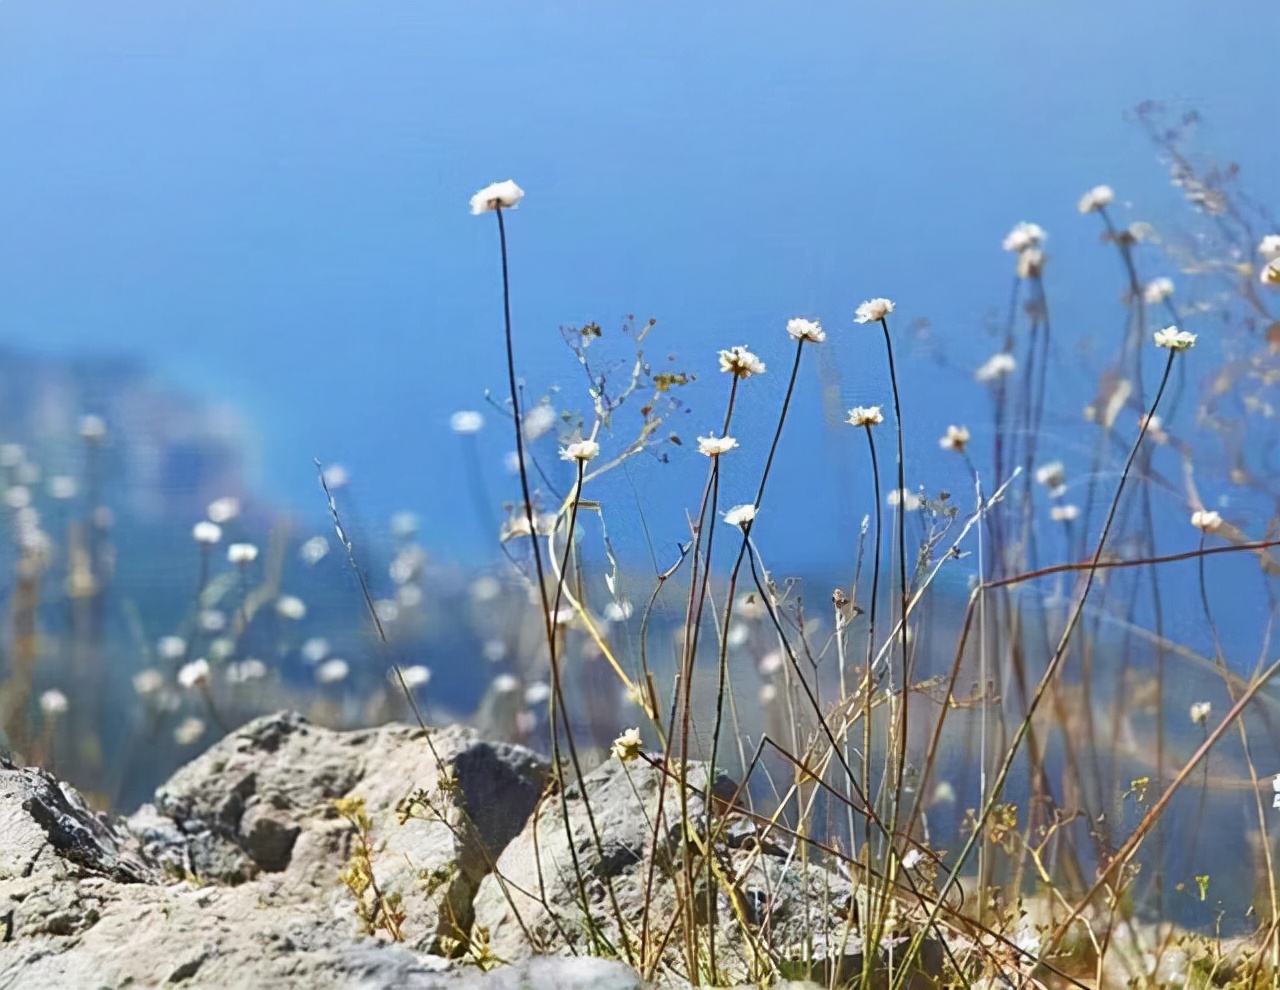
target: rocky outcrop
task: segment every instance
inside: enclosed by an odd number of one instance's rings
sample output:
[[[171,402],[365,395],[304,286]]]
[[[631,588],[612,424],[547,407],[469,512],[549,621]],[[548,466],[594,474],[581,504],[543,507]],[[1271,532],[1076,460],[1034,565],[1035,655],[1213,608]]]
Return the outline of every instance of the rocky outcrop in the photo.
[[[766,830],[736,805],[734,784],[691,764],[682,801],[680,783],[657,763],[608,761],[561,793],[549,784],[545,760],[520,746],[486,742],[469,729],[424,730],[395,725],[353,732],[326,731],[295,715],[281,713],[247,724],[175,774],[128,820],[111,820],[88,809],[74,792],[43,771],[0,765],[0,988],[132,987],[443,988],[473,983],[496,987],[639,989],[643,972],[660,983],[680,985],[690,954],[703,961],[714,932],[717,979],[724,984],[784,976],[838,983],[864,971],[855,915],[858,896],[848,880],[789,842],[783,829]],[[707,847],[708,800],[712,805],[713,865],[695,851]]]

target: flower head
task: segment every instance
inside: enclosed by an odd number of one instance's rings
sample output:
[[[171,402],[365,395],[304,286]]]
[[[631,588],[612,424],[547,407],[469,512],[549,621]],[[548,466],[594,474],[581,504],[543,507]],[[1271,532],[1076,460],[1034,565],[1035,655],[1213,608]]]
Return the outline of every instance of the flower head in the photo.
[[[1061,460],[1047,463],[1036,468],[1034,477],[1037,483],[1050,489],[1051,496],[1058,497],[1065,492],[1065,468]]]
[[[974,375],[975,380],[980,383],[987,383],[995,381],[1012,373],[1016,370],[1016,360],[1013,355],[1007,352],[1000,352],[993,355],[981,366],[977,370]]]
[[[349,665],[345,660],[338,658],[331,658],[319,664],[315,670],[316,679],[323,684],[331,684],[343,681],[349,675]]]
[[[1050,517],[1052,521],[1066,523],[1072,522],[1078,518],[1080,511],[1078,506],[1070,504],[1052,506],[1050,510]]]
[[[1205,701],[1193,703],[1190,707],[1189,712],[1190,719],[1193,723],[1199,725],[1204,725],[1212,710],[1212,703]]]
[[[237,498],[230,496],[226,496],[212,501],[207,508],[207,518],[215,524],[223,524],[232,520],[240,514],[241,506]]]
[[[595,458],[601,452],[599,443],[591,439],[583,439],[566,445],[560,452],[561,461],[573,461],[585,463]]]
[[[56,688],[52,688],[40,694],[39,703],[42,713],[48,717],[54,717],[63,714],[68,710],[69,704],[67,697],[62,691]]]
[[[450,429],[455,433],[461,435],[469,435],[477,433],[484,427],[484,417],[479,411],[464,410],[453,413],[450,418]]]
[[[199,717],[189,716],[182,721],[174,730],[173,734],[175,741],[180,745],[189,745],[197,741],[205,733],[205,724]]]
[[[949,425],[944,435],[939,441],[940,447],[945,450],[950,450],[960,453],[964,453],[971,438],[969,429],[964,426]]]
[[[1216,531],[1222,525],[1222,517],[1217,511],[1200,509],[1192,513],[1190,522],[1193,526],[1203,532],[1208,533]]]
[[[868,427],[882,424],[884,420],[881,406],[859,406],[849,409],[846,422],[858,427]]]
[[[1175,326],[1170,326],[1164,329],[1156,331],[1153,336],[1155,344],[1159,347],[1175,351],[1187,351],[1195,345],[1197,338],[1196,334],[1186,331],[1181,331]]]
[[[884,298],[875,298],[865,301],[859,305],[855,313],[855,322],[866,323],[881,321],[890,313],[894,311],[895,305],[891,300]]]
[[[1150,305],[1157,305],[1169,299],[1174,294],[1174,283],[1168,277],[1158,277],[1149,282],[1143,291],[1144,301]]]
[[[727,524],[745,529],[757,516],[757,507],[753,504],[743,504],[732,507],[724,515],[724,519]]]
[[[1263,237],[1259,243],[1257,250],[1266,260],[1270,261],[1280,258],[1280,234],[1270,234]]]
[[[611,754],[622,763],[629,763],[639,758],[643,751],[643,742],[638,728],[630,728],[619,735],[613,742],[611,748]]]
[[[1078,211],[1083,214],[1099,211],[1112,203],[1114,199],[1114,192],[1110,186],[1104,185],[1097,185],[1084,194],[1078,202]]]
[[[795,318],[788,321],[786,329],[789,336],[799,341],[809,341],[815,343],[820,343],[826,340],[826,334],[818,321],[812,321],[801,318]]]
[[[729,436],[717,437],[713,435],[705,437],[698,437],[698,452],[709,457],[717,457],[737,447],[739,442],[734,438]]]
[[[512,179],[488,185],[473,195],[470,200],[471,214],[476,215],[505,208],[516,208],[525,193]]]
[[[244,660],[229,664],[226,669],[225,675],[228,682],[234,684],[241,684],[264,679],[268,673],[268,668],[264,662],[255,658],[248,658]]]
[[[722,372],[729,373],[744,379],[754,374],[763,374],[766,370],[766,365],[755,355],[743,346],[736,346],[719,352],[719,365]]]
[[[105,421],[101,416],[90,414],[82,417],[79,423],[79,431],[81,438],[92,444],[100,443],[108,433]]]
[[[153,668],[146,668],[134,675],[132,679],[132,683],[135,691],[139,696],[148,697],[159,693],[164,686],[164,677],[161,672]]]
[[[218,543],[222,537],[222,530],[220,526],[210,521],[205,520],[195,524],[192,530],[192,537],[198,543],[204,546],[211,546]]]
[[[300,598],[290,595],[283,595],[276,599],[275,608],[278,615],[286,620],[298,621],[306,617],[307,611],[306,605]]]
[[[432,673],[429,667],[419,664],[400,668],[400,677],[406,686],[411,690],[425,686],[430,681]]]
[[[211,679],[211,669],[208,660],[201,658],[183,665],[179,671],[177,677],[179,685],[186,689],[207,686]]]
[[[1023,221],[1017,224],[1003,240],[1002,246],[1005,251],[1013,253],[1020,253],[1030,248],[1040,247],[1047,238],[1045,231],[1037,224]]]
[[[896,508],[901,505],[904,511],[915,511],[921,508],[923,501],[922,496],[907,489],[900,490],[894,489],[887,492],[886,501],[889,506]]]
[[[228,546],[227,551],[228,562],[237,565],[247,565],[253,562],[257,558],[259,551],[257,546],[251,543],[233,543]]]

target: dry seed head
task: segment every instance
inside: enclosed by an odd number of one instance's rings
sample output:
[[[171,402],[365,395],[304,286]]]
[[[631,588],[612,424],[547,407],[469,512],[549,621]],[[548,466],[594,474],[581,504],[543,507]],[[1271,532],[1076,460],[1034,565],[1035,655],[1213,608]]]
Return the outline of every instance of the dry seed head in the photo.
[[[515,209],[524,195],[524,191],[512,180],[493,183],[483,188],[473,195],[470,200],[470,208],[473,216],[500,209]]]

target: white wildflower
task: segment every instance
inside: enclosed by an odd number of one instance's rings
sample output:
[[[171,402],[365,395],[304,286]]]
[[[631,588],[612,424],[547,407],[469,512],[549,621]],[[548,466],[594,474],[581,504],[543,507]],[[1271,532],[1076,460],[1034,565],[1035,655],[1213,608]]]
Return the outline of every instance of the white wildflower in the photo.
[[[1110,186],[1104,185],[1099,185],[1092,188],[1081,197],[1077,205],[1079,212],[1083,214],[1099,211],[1112,203],[1114,199],[1114,192]]]
[[[259,551],[256,545],[249,543],[233,543],[227,547],[227,557],[229,562],[235,565],[248,565],[257,559]]]
[[[157,655],[163,660],[172,662],[181,658],[186,654],[187,644],[182,637],[170,635],[159,638],[157,642]]]
[[[1191,514],[1191,525],[1205,533],[1215,532],[1222,524],[1222,517],[1217,511],[1200,509]]]
[[[45,690],[40,696],[39,705],[42,712],[46,717],[55,717],[64,713],[68,710],[69,704],[67,697],[62,691],[56,688]]]
[[[896,508],[901,505],[905,511],[915,511],[921,508],[923,501],[920,495],[905,489],[901,490],[893,489],[886,494],[886,501],[889,506]]]
[[[20,485],[14,485],[7,488],[4,495],[4,502],[9,509],[18,510],[27,508],[31,503],[31,494],[29,489]]]
[[[207,686],[211,679],[211,669],[207,659],[201,658],[183,665],[177,676],[178,684],[185,689],[190,689]]]
[[[1080,511],[1077,505],[1069,504],[1052,506],[1050,510],[1050,517],[1052,521],[1066,523],[1072,522],[1078,518]]]
[[[484,426],[484,415],[478,411],[464,410],[453,413],[450,418],[450,429],[455,433],[461,435],[470,435],[478,433]]]
[[[523,428],[525,439],[531,442],[540,438],[552,429],[557,417],[554,409],[549,403],[543,402],[536,405],[525,414]]]
[[[1175,287],[1173,281],[1166,277],[1158,277],[1149,282],[1143,291],[1144,301],[1150,305],[1157,305],[1163,303],[1173,295]]]
[[[311,637],[304,642],[300,650],[300,654],[305,662],[311,665],[316,665],[329,655],[331,647],[329,641],[321,637]]]
[[[724,520],[729,525],[744,528],[756,518],[757,510],[755,504],[742,504],[733,507],[724,513]]]
[[[402,609],[411,610],[421,605],[424,597],[422,589],[417,584],[403,584],[396,590],[396,599]]]
[[[205,546],[211,546],[218,543],[222,538],[222,528],[215,523],[206,520],[202,520],[193,526],[192,535],[196,542]]]
[[[408,689],[413,690],[428,685],[432,675],[430,668],[420,664],[400,668],[400,677]]]
[[[1000,352],[993,355],[982,365],[977,369],[974,375],[975,380],[980,383],[990,383],[1013,373],[1016,369],[1016,359],[1012,354],[1005,352]]]
[[[222,632],[227,627],[227,617],[222,611],[215,609],[205,609],[198,615],[198,622],[201,632],[212,635]]]
[[[766,364],[744,346],[736,346],[719,352],[719,367],[722,372],[729,373],[744,379],[754,374],[763,374],[766,370]]]
[[[1013,253],[1020,253],[1030,248],[1040,247],[1047,238],[1045,231],[1037,224],[1023,221],[1015,225],[1002,242],[1002,246],[1005,251]]]
[[[338,658],[331,658],[318,665],[315,671],[315,677],[321,684],[333,684],[343,681],[349,675],[349,665],[345,660]]]
[[[233,684],[241,684],[264,679],[268,673],[268,668],[263,661],[253,658],[248,658],[241,661],[228,664],[225,673],[226,680]]]
[[[1155,344],[1159,347],[1169,349],[1173,351],[1183,351],[1188,350],[1194,346],[1198,335],[1187,331],[1181,331],[1174,325],[1161,330],[1156,331],[1153,336]]]
[[[322,478],[326,486],[332,491],[346,487],[350,482],[350,473],[346,467],[340,464],[334,464],[322,470]]]
[[[815,343],[820,343],[826,341],[826,334],[818,321],[812,321],[801,318],[795,318],[788,321],[786,329],[789,336],[798,341],[807,341]]]
[[[330,545],[328,539],[323,536],[315,536],[306,540],[299,548],[299,556],[306,565],[313,566],[330,553]]]
[[[197,717],[189,716],[182,721],[174,730],[173,734],[175,741],[180,745],[190,745],[199,740],[204,733],[206,727],[204,721]]]
[[[65,475],[55,475],[48,478],[48,491],[51,498],[60,501],[66,501],[75,498],[78,488],[75,478]]]
[[[1191,721],[1195,724],[1204,726],[1212,710],[1211,702],[1203,701],[1194,703],[1190,706],[1189,713]]]
[[[480,215],[486,212],[502,209],[514,209],[524,196],[524,192],[512,179],[488,185],[473,195],[470,200],[471,215]]]
[[[277,600],[275,606],[277,614],[283,618],[296,621],[305,618],[307,611],[306,605],[300,598],[290,595],[282,595]]]
[[[603,611],[604,617],[611,622],[620,622],[625,621],[631,617],[633,613],[633,605],[628,601],[623,600],[619,601],[611,601],[606,604]]]
[[[1259,254],[1267,261],[1273,261],[1280,257],[1280,233],[1265,235],[1259,243],[1257,249]]]
[[[885,319],[887,315],[893,312],[895,307],[893,302],[885,298],[876,298],[862,302],[857,308],[855,315],[855,322],[862,323],[876,322]]]
[[[599,443],[591,439],[583,439],[566,445],[560,452],[561,460],[568,461],[587,462],[598,456],[600,449]]]
[[[868,427],[882,424],[884,420],[881,405],[873,406],[859,406],[849,409],[846,421],[852,425],[860,427]]]
[[[718,437],[713,435],[705,437],[698,437],[698,452],[709,457],[717,457],[737,447],[738,443],[736,439],[730,436]]]
[[[163,673],[153,668],[147,668],[133,675],[132,684],[135,691],[140,697],[150,697],[160,692],[165,683]]]
[[[217,499],[209,504],[207,508],[207,518],[215,524],[225,524],[238,516],[241,511],[241,504],[237,498],[230,496],[226,496]]]
[[[1034,476],[1037,483],[1050,489],[1052,495],[1056,497],[1063,493],[1065,486],[1065,467],[1062,461],[1053,461],[1037,467]]]
[[[964,426],[949,425],[944,436],[939,441],[940,447],[945,450],[950,450],[960,453],[964,453],[971,438],[969,429]]]
[[[525,704],[531,707],[535,707],[548,702],[553,694],[552,686],[544,681],[537,681],[526,687],[524,696]]]
[[[625,731],[614,740],[611,747],[611,754],[622,763],[629,763],[639,758],[643,751],[643,742],[638,728],[630,728]]]
[[[98,443],[105,438],[107,431],[106,423],[101,416],[91,414],[81,417],[79,424],[80,437],[90,443]]]
[[[419,532],[420,524],[418,516],[412,512],[406,511],[398,511],[391,516],[389,528],[395,538],[403,540],[412,539]]]

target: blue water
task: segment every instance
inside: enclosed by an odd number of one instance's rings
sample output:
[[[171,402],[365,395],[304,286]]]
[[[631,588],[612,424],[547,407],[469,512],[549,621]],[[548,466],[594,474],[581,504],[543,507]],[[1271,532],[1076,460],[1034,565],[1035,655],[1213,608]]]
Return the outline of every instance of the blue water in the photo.
[[[751,343],[777,372],[752,385],[747,435],[760,436],[776,411],[790,349],[781,329],[791,315],[819,316],[831,328],[844,404],[887,399],[882,355],[849,320],[863,297],[895,297],[902,325],[927,318],[957,364],[972,369],[995,348],[980,328],[1007,293],[1010,263],[998,243],[1014,221],[1034,219],[1051,231],[1050,286],[1063,343],[1119,326],[1120,272],[1074,200],[1097,181],[1116,186],[1123,218],[1166,219],[1177,200],[1127,109],[1148,98],[1205,113],[1209,147],[1244,164],[1256,191],[1274,200],[1280,157],[1272,66],[1280,6],[1241,2],[1081,3],[1065,5],[914,3],[604,7],[586,4],[94,3],[0,2],[0,337],[6,343],[60,353],[121,350],[141,355],[161,378],[240,407],[256,429],[260,487],[282,502],[320,514],[311,458],[345,462],[369,518],[406,506],[424,515],[426,541],[445,554],[480,558],[492,552],[460,480],[463,459],[447,415],[503,388],[495,231],[491,218],[470,218],[465,201],[482,184],[512,176],[529,194],[511,221],[516,321],[524,373],[534,395],[559,382],[580,409],[581,383],[556,327],[593,319],[612,329],[627,312],[661,319],[653,349],[707,375],[678,426],[689,437],[721,416],[715,349]],[[779,504],[806,498],[804,512],[777,512],[759,536],[799,560],[827,559],[831,532],[814,519],[849,516],[824,464],[833,458],[811,364],[774,482]],[[965,378],[907,359],[906,405],[920,478],[961,485],[964,473],[934,445],[946,422],[983,418],[985,399]],[[679,536],[681,509],[697,500],[700,469],[687,445],[670,466],[638,465],[635,477],[663,541]],[[500,464],[509,444],[492,414],[481,452],[495,493],[516,493]],[[1063,376],[1064,407],[1075,410],[1092,385]],[[743,449],[741,495],[751,486],[761,452]],[[637,545],[641,530],[635,518],[616,523]]]

